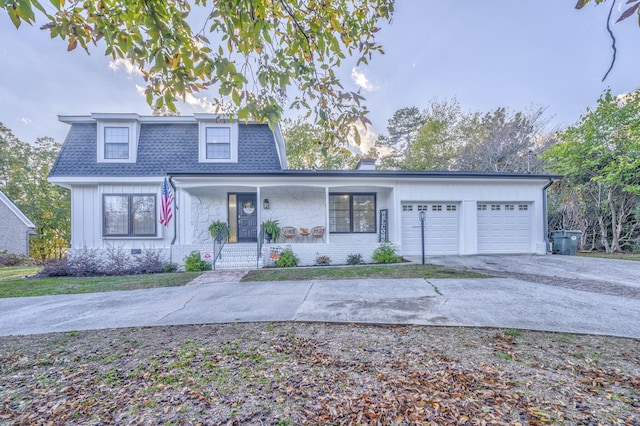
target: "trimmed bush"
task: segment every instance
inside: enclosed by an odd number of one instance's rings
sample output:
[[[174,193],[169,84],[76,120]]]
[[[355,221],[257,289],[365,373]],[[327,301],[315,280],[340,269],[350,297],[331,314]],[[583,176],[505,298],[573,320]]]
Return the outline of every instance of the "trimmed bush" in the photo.
[[[178,268],[179,265],[177,263],[165,262],[164,264],[163,262],[161,266],[163,274],[164,273],[172,273],[177,272]]]
[[[356,254],[349,254],[347,257],[347,264],[352,265],[357,265],[363,263],[362,255],[358,253]]]
[[[316,259],[316,265],[320,265],[325,266],[330,265],[331,261],[330,257],[328,256],[318,256]]]
[[[290,246],[281,252],[279,257],[274,263],[276,267],[296,267],[300,262],[298,257],[297,257]]]
[[[402,257],[396,253],[396,248],[390,243],[382,243],[379,247],[375,249],[372,255],[373,261],[377,263],[397,263],[402,261]]]
[[[201,255],[199,251],[192,251],[185,259],[185,272],[198,272],[211,270],[212,268],[211,264],[205,261],[201,260]]]

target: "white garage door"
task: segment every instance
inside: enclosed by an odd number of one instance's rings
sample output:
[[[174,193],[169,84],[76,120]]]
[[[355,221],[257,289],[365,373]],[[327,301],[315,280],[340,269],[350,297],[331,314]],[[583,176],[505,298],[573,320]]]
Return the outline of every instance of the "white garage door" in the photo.
[[[477,204],[478,238],[478,252],[482,254],[489,253],[531,253],[531,217],[529,204],[524,203],[510,203],[485,202]]]
[[[410,203],[404,202],[402,206],[402,237],[403,255],[418,255],[422,254],[421,235],[421,224],[419,218],[420,211],[424,211],[426,216],[425,223],[425,254],[431,255],[452,254],[459,254],[459,205],[455,203],[436,203],[420,202]]]

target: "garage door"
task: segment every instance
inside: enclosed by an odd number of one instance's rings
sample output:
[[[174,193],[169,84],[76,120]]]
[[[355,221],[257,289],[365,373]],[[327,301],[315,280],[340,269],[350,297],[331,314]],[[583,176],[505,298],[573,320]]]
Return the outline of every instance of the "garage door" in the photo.
[[[523,203],[507,203],[488,202],[477,204],[478,238],[478,252],[482,254],[489,253],[531,253],[531,217],[529,204]]]
[[[422,254],[421,237],[421,224],[419,218],[420,212],[425,211],[425,254],[431,255],[454,254],[459,254],[459,205],[455,203],[438,203],[416,202],[412,203],[404,202],[402,206],[402,237],[403,255],[418,255]]]

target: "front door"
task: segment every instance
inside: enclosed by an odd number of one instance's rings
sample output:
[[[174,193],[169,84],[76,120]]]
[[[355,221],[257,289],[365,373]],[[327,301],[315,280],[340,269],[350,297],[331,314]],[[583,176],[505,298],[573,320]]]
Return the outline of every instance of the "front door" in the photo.
[[[238,242],[253,242],[257,241],[257,198],[255,193],[245,193],[243,194],[236,194],[237,198],[237,230]]]

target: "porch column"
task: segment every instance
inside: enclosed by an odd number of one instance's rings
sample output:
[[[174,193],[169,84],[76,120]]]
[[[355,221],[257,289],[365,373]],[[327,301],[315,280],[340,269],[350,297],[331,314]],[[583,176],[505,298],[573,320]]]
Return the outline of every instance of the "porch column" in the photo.
[[[330,243],[329,221],[329,187],[325,187],[325,229],[326,243]]]
[[[257,215],[257,238],[260,239],[261,237],[260,233],[262,220],[261,221],[262,212],[263,208],[261,198],[261,187],[257,186],[256,189],[256,201],[257,207],[256,205]]]

